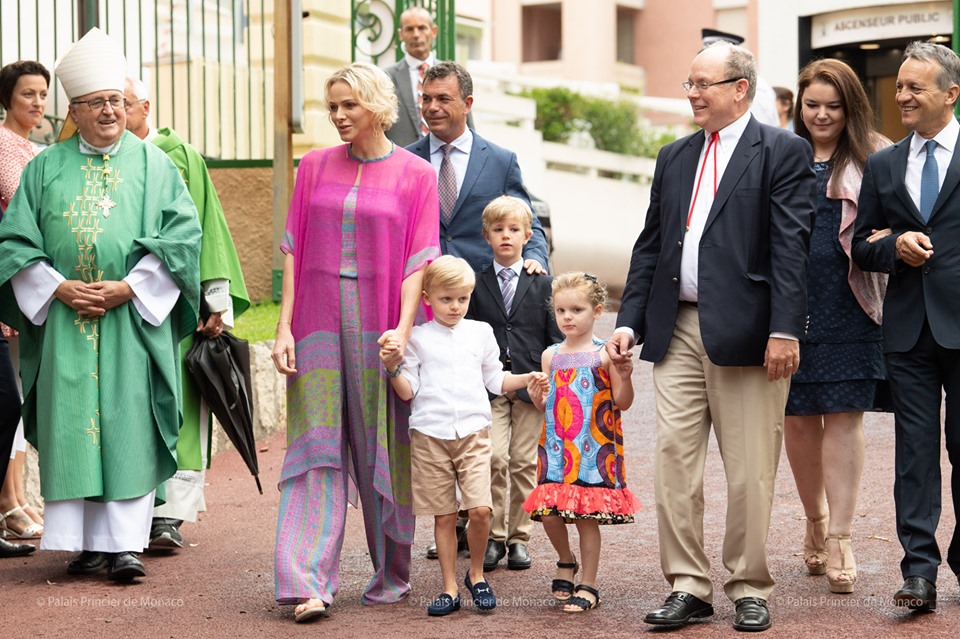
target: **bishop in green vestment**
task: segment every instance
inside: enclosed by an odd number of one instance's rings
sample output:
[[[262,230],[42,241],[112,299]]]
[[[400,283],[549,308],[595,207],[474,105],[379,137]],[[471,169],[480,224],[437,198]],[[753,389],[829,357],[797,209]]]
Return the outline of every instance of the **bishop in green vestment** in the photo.
[[[181,419],[179,344],[196,326],[200,292],[199,273],[200,229],[196,209],[175,166],[163,152],[124,130],[123,94],[126,64],[117,43],[95,27],[58,62],[56,71],[70,100],[69,115],[79,133],[42,151],[22,172],[21,186],[0,223],[0,317],[20,330],[25,434],[39,451],[42,496],[46,502],[46,528],[40,549],[83,550],[67,568],[71,574],[90,574],[106,569],[111,580],[128,581],[146,574],[136,554],[145,546],[154,496],[162,500],[161,484],[177,470],[175,450]]]

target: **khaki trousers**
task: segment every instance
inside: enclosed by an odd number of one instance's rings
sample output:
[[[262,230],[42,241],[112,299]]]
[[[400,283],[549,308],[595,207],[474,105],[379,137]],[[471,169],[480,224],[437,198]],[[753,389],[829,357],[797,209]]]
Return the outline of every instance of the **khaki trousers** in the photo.
[[[657,435],[655,465],[655,489],[662,570],[673,591],[686,591],[709,603],[713,598],[708,556],[704,549],[703,519],[704,507],[703,482],[705,457],[712,422],[727,479],[727,508],[722,560],[731,575],[723,590],[732,601],[746,596],[768,599],[775,583],[767,567],[765,550],[783,431],[784,410],[789,388],[789,379],[768,382],[765,367],[720,367],[711,363],[702,345],[697,309],[695,305],[681,303],[674,335],[665,358],[653,367],[657,409]]]
[[[527,545],[534,522],[521,506],[536,485],[537,449],[542,430],[543,414],[533,405],[518,398],[515,391],[491,400],[492,421],[491,434],[493,452],[491,460],[491,495],[493,504],[490,533],[490,539],[510,544],[519,542]],[[509,503],[507,503],[507,491],[509,483]]]

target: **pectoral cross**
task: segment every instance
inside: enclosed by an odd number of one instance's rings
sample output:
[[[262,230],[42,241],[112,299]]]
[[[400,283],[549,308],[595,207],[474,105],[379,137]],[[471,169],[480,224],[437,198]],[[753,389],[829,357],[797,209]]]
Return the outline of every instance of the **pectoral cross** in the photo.
[[[110,216],[110,210],[118,204],[111,200],[108,193],[104,193],[100,200],[96,203],[96,207],[101,209],[102,213],[105,218]]]

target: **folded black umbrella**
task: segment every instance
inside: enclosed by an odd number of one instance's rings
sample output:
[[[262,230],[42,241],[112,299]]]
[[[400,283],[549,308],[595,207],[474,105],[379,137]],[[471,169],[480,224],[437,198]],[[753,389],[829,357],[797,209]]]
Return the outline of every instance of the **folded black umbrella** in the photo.
[[[252,416],[252,388],[250,372],[249,343],[224,331],[218,338],[208,338],[200,333],[195,334],[194,342],[186,356],[186,364],[203,398],[216,416],[227,435],[238,451],[256,481],[259,492],[263,493],[260,483]]]

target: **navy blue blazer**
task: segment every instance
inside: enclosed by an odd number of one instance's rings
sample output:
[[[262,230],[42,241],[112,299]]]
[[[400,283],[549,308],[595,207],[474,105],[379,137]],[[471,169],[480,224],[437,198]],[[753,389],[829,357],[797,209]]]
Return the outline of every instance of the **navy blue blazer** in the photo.
[[[865,271],[890,273],[883,309],[884,350],[889,354],[911,351],[917,341],[925,319],[934,338],[942,348],[960,349],[960,297],[957,293],[960,280],[960,214],[960,152],[955,151],[929,220],[924,222],[906,187],[905,175],[912,135],[871,155],[866,163],[859,199],[852,250],[853,261]],[[896,238],[908,230],[922,232],[930,238],[934,253],[924,265],[913,268],[895,257]],[[872,244],[866,241],[873,229],[891,228],[893,234]]]
[[[770,332],[782,332],[803,338],[806,326],[806,269],[810,235],[816,203],[816,182],[809,143],[790,132],[760,124],[752,116],[722,176],[698,249],[698,308],[702,341],[711,362],[723,366],[762,366]],[[657,160],[645,225],[634,247],[617,325],[633,328],[643,346],[640,358],[657,363],[664,357],[674,332],[679,305],[680,265],[686,224],[698,162],[705,139],[701,131],[662,147]]]
[[[450,254],[465,259],[476,273],[493,262],[493,252],[483,236],[481,219],[482,211],[490,201],[502,195],[511,195],[521,199],[530,205],[530,198],[523,184],[516,154],[486,140],[474,132],[472,147],[465,176],[449,226],[440,219],[440,248],[442,254]],[[532,236],[522,251],[524,259],[536,259],[544,268],[548,267],[548,254],[546,238],[539,220],[535,213],[533,217]],[[430,162],[430,136],[426,136],[405,148]]]
[[[466,317],[491,324],[499,346],[501,362],[506,363],[506,354],[509,347],[512,372],[518,374],[542,371],[541,358],[543,351],[553,344],[563,341],[564,337],[557,326],[554,313],[550,302],[552,277],[545,275],[530,275],[523,269],[516,284],[516,290],[510,313],[506,312],[498,278],[492,264],[477,274],[477,282]],[[521,389],[516,392],[520,399],[526,402],[531,401],[526,389]]]

